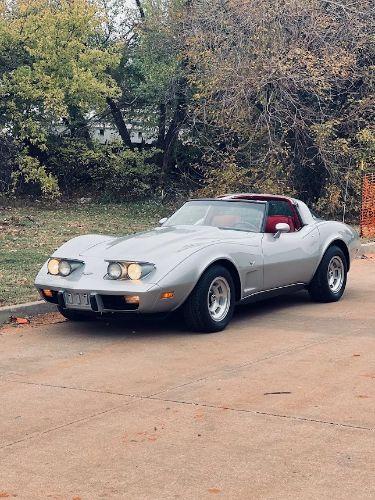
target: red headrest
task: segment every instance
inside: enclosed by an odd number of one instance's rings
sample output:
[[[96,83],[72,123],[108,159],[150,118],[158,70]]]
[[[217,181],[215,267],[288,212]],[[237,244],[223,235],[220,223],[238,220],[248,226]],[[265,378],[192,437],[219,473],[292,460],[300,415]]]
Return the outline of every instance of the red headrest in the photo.
[[[289,224],[291,232],[295,230],[294,221],[293,223],[293,218],[289,216],[279,215],[275,215],[273,216],[268,216],[266,221],[265,232],[268,233],[276,233],[276,225],[279,223],[285,223]]]

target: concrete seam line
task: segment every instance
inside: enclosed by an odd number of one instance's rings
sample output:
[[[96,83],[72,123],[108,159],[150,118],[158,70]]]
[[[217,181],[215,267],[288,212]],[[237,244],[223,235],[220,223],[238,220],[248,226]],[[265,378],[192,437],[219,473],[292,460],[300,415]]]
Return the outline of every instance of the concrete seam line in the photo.
[[[93,389],[77,387],[43,383],[35,382],[31,382],[18,380],[4,379],[4,382],[8,383],[21,384],[31,385],[41,387],[48,387],[53,388],[73,390],[85,392],[89,392],[102,394],[115,395],[132,398],[136,398],[149,397],[147,396],[141,396],[133,394],[129,394],[116,392],[108,391]]]
[[[331,425],[339,427],[350,428],[361,430],[375,431],[375,428],[342,423],[338,422],[316,419],[301,416],[289,415],[285,415],[262,411],[245,409],[214,405],[215,404],[201,403],[192,401],[176,400],[157,397],[152,395],[148,396],[118,393],[89,389],[38,383],[19,381],[6,380],[6,382],[17,383],[66,389],[104,394],[116,395],[133,398],[140,401],[145,400],[157,401],[169,403],[181,404],[194,406],[211,408],[221,410],[227,410],[240,413],[248,413],[256,415],[261,415],[279,418],[316,423],[327,425]],[[50,429],[38,434],[39,435],[64,427],[83,420],[92,418],[96,416],[110,412],[133,403],[135,401],[128,401],[128,402],[113,408],[72,422],[55,428]],[[25,441],[28,438],[25,438],[19,441]],[[18,441],[9,445],[19,442]]]
[[[205,403],[200,403],[192,401],[188,401],[168,399],[153,397],[149,397],[144,399],[146,399],[158,401],[162,401],[168,403],[172,403],[195,406],[201,407],[205,407],[214,409],[223,410],[223,409],[239,413],[249,413],[255,415],[260,415],[291,420],[304,421],[308,422],[321,424],[367,431],[375,431],[375,428],[342,423],[338,422],[333,422],[324,420],[314,419],[308,417],[278,414],[262,411],[228,407],[226,406],[219,406],[211,404]]]
[[[203,381],[208,380],[222,373],[226,373],[236,371],[236,370],[252,366],[265,361],[281,356],[290,354],[297,351],[307,349],[316,345],[321,345],[347,336],[347,334],[342,334],[335,337],[306,344],[256,360],[229,368],[225,368],[217,370],[212,374],[165,389],[145,396],[134,394],[130,394],[108,391],[101,391],[101,390],[59,385],[57,384],[48,384],[40,382],[33,382],[18,380],[6,379],[5,377],[4,381],[10,383],[31,385],[64,389],[105,394],[116,395],[139,399],[152,399],[165,393]]]
[[[285,351],[280,352],[273,355],[262,358],[230,368],[226,368],[217,370],[212,374],[168,388],[146,396],[108,391],[104,391],[93,389],[83,388],[71,386],[66,386],[55,384],[48,384],[40,382],[31,382],[19,380],[5,379],[6,382],[11,383],[31,385],[64,389],[104,394],[117,395],[127,397],[142,399],[152,398],[156,396],[200,382],[208,380],[215,376],[219,375],[221,373],[226,373],[231,372],[257,364],[274,358],[292,353],[296,351],[306,349],[314,345],[327,343],[337,338],[336,336],[334,339],[328,339],[323,341],[319,341],[304,345]]]
[[[80,418],[52,428],[46,429],[45,431],[37,432],[16,441],[8,443],[4,445],[0,446],[0,450],[32,439],[54,431],[59,430],[79,422],[88,421],[94,418],[111,412],[116,410],[120,408],[134,403],[134,401],[129,401],[122,404],[100,412]]]
[[[171,391],[199,382],[210,379],[222,373],[228,373],[255,365],[262,362],[286,355],[291,354],[297,351],[304,350],[317,345],[325,344],[348,335],[346,334],[342,334],[335,337],[324,340],[317,341],[302,345],[288,350],[273,354],[269,356],[252,361],[251,361],[228,368],[224,368],[204,377],[175,386],[149,395],[149,397],[157,396],[165,393]]]

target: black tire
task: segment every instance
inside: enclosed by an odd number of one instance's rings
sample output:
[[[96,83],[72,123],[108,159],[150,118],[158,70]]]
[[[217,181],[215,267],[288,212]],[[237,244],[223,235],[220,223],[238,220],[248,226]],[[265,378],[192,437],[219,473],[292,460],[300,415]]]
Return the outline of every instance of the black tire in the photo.
[[[67,309],[60,306],[58,306],[58,311],[67,319],[71,321],[91,321],[95,319],[95,313],[76,310],[71,309]]]
[[[345,290],[347,279],[348,262],[342,250],[336,246],[332,246],[327,249],[311,282],[308,287],[308,291],[311,299],[317,302],[324,302],[326,303],[339,301]],[[343,264],[343,274],[340,287],[336,290],[332,290],[329,284],[329,279],[328,272],[330,263],[335,257],[341,260]]]
[[[231,274],[225,267],[218,265],[212,265],[201,277],[185,303],[183,307],[184,318],[186,323],[191,330],[201,333],[209,333],[224,330],[232,318],[235,304],[235,288],[233,279]],[[224,278],[228,285],[230,291],[228,300],[229,306],[225,316],[218,320],[213,319],[210,313],[208,303],[208,296],[211,284],[217,279]]]

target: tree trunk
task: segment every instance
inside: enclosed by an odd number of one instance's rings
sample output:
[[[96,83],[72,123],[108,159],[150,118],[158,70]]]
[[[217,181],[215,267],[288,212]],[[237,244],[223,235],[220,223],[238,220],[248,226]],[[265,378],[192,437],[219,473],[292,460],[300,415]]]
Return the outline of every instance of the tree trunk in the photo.
[[[157,145],[158,148],[163,149],[164,147],[165,136],[166,124],[166,107],[165,103],[160,103],[159,108],[158,132]]]
[[[115,101],[109,97],[107,97],[107,103],[110,109],[113,119],[124,145],[131,149],[134,149],[134,146],[131,140],[131,138],[125,122],[123,116],[119,107]]]
[[[182,77],[179,82],[178,87],[178,91],[176,95],[176,104],[174,113],[170,124],[168,130],[165,135],[164,140],[163,155],[161,168],[160,181],[162,192],[164,192],[167,177],[172,161],[178,136],[180,130],[186,115],[186,81],[184,77]]]
[[[137,6],[140,14],[141,19],[144,19],[145,18],[145,14],[140,0],[135,0]]]

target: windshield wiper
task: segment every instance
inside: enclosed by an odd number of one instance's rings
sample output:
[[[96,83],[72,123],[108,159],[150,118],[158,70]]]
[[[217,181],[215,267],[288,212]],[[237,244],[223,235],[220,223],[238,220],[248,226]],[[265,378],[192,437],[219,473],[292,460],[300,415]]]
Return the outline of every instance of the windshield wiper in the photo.
[[[217,227],[219,229],[224,230],[228,230],[244,232],[250,232],[255,233],[256,231],[249,230],[236,228],[231,227],[217,226],[211,226],[213,227]]]

